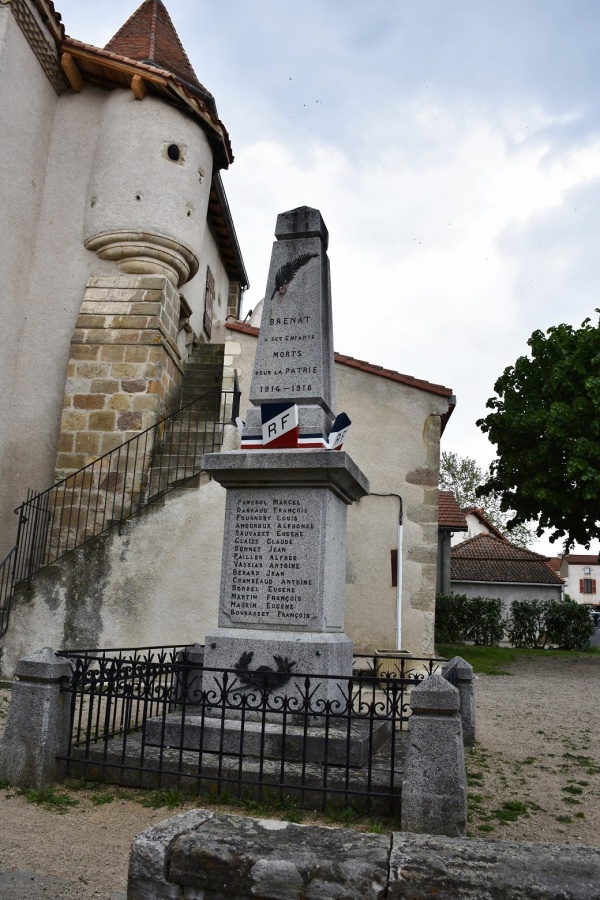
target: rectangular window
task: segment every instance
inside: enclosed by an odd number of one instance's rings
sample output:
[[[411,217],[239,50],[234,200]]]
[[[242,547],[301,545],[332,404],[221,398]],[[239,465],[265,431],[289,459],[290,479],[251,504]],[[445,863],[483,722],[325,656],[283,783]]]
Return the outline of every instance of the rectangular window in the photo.
[[[584,575],[590,575],[591,573],[591,568],[589,567],[584,567],[583,571],[584,573]]]
[[[580,579],[580,593],[585,594],[596,594],[596,579],[584,578],[586,579]]]
[[[210,340],[211,335],[213,312],[215,296],[215,281],[209,267],[207,265],[207,271],[205,295],[205,305],[204,309],[203,326]]]

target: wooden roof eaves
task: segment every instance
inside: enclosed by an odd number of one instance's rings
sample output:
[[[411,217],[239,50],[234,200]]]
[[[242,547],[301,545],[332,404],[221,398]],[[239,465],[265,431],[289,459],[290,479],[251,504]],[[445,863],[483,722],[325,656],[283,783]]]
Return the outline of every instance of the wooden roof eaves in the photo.
[[[67,36],[61,43],[61,51],[71,54],[80,65],[84,78],[87,73],[85,65],[98,66],[112,74],[126,74],[130,80],[135,75],[141,75],[146,82],[173,98],[205,124],[209,135],[216,137],[221,148],[220,161],[225,169],[233,160],[229,137],[223,124],[213,116],[206,106],[180,83],[178,78],[166,70],[111,53],[81,42]],[[122,85],[122,79],[115,79]]]

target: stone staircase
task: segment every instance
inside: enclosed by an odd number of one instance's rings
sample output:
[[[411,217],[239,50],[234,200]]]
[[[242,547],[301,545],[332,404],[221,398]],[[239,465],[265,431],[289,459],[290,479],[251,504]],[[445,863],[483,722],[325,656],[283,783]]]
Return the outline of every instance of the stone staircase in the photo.
[[[188,358],[183,375],[181,401],[183,407],[179,415],[169,423],[154,449],[148,484],[148,500],[155,499],[174,486],[191,479],[190,483],[194,486],[199,477],[201,456],[207,452],[220,452],[223,438],[222,430],[221,399],[223,371],[224,344],[204,344],[195,348]]]

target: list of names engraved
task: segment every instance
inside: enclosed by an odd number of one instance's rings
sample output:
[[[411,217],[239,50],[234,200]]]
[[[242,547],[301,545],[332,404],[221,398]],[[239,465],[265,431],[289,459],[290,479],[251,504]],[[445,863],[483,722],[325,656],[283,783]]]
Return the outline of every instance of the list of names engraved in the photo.
[[[320,516],[309,491],[281,490],[276,497],[266,491],[257,490],[250,492],[233,490],[228,500],[226,521],[227,547],[221,608],[229,624],[269,626],[307,626],[315,619],[317,598],[318,547],[320,530]]]

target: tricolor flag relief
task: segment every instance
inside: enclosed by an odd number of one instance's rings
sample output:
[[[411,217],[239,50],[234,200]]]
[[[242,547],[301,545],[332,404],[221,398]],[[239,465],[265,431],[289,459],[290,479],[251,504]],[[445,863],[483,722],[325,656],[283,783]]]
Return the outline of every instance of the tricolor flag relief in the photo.
[[[262,435],[244,435],[244,424],[240,417],[236,421],[240,433],[242,450],[310,449],[342,450],[342,446],[351,424],[349,417],[344,413],[339,414],[335,419],[328,439],[323,434],[300,434],[297,404],[289,403],[265,404],[261,405],[261,413]]]
[[[345,438],[351,425],[351,421],[346,413],[339,413],[333,424],[329,437],[327,445],[327,449],[332,450],[341,450]]]
[[[263,448],[271,449],[282,449],[297,448],[299,435],[298,406],[294,403],[280,403],[278,404],[262,404],[261,409],[262,433]]]

